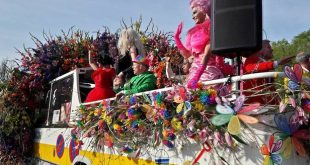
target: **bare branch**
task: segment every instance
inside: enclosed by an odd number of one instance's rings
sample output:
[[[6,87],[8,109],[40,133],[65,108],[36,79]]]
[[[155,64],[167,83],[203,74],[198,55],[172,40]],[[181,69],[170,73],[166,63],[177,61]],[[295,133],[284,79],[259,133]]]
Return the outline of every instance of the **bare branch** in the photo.
[[[43,43],[36,37],[31,33],[29,33],[31,37],[31,38],[35,43],[38,47],[42,47],[43,45]]]
[[[147,32],[152,22],[152,18],[151,18],[144,32],[144,33],[148,33]]]
[[[122,17],[122,22],[125,27],[126,30],[128,28],[123,18]]]
[[[133,30],[133,22],[132,17],[130,18],[131,26],[130,26]]]

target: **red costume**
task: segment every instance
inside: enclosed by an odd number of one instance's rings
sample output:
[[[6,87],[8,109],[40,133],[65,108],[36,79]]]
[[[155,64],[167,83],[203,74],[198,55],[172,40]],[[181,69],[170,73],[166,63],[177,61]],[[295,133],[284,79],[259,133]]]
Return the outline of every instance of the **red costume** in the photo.
[[[249,57],[245,60],[244,68],[244,72],[247,74],[253,73],[264,72],[270,71],[274,69],[274,63],[271,61],[267,61],[262,58],[261,58],[259,54],[256,54]]]
[[[245,61],[243,69],[244,70],[244,74],[250,74],[255,73],[272,71],[275,67],[274,66],[274,62],[270,61],[266,61],[265,59],[261,58],[259,53],[257,53],[247,58]],[[256,87],[267,83],[273,83],[273,79],[271,78],[264,78],[262,79],[255,79],[244,81],[243,86],[244,90],[250,90],[254,88],[253,90],[257,91],[262,89],[266,87],[266,86],[261,87],[255,88]],[[275,104],[278,102],[276,101],[268,102],[272,100],[271,95],[266,96],[262,96],[252,97],[247,100],[246,103],[249,103],[258,102],[262,104],[266,104],[267,103],[271,104]],[[244,92],[244,93],[247,97],[256,92]],[[268,90],[274,90],[274,88],[268,88]]]
[[[113,97],[115,96],[115,94],[113,90],[113,79],[115,76],[116,75],[115,70],[114,68],[108,68],[102,69],[104,68],[98,68],[97,70],[92,73],[92,79],[94,80],[95,84],[95,88],[90,91],[85,101],[86,102],[90,102],[98,100],[100,100]]]

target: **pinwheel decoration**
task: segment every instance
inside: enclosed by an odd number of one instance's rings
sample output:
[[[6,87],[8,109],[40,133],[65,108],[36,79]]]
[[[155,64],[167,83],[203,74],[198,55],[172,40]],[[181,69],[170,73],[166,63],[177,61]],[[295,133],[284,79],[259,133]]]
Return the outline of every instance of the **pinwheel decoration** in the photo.
[[[240,119],[245,123],[254,124],[258,122],[258,121],[259,120],[254,117],[244,114],[247,112],[249,112],[259,108],[260,104],[259,103],[248,105],[250,106],[242,107],[245,100],[245,96],[241,95],[236,99],[235,104],[233,108],[229,105],[227,99],[223,104],[218,97],[216,100],[217,102],[216,110],[219,114],[213,117],[212,116],[211,122],[216,126],[221,126],[227,123],[228,123],[228,132],[233,135],[237,135],[241,133],[241,128],[239,119]]]
[[[263,144],[261,148],[261,152],[264,156],[264,165],[278,165],[282,164],[282,158],[280,154],[280,151],[283,144],[283,141],[281,139],[276,141],[274,135],[272,134],[269,138],[269,145]]]
[[[306,156],[306,151],[303,144],[300,140],[310,140],[310,131],[305,129],[299,129],[300,126],[299,121],[298,114],[296,113],[291,114],[293,115],[287,114],[281,114],[275,115],[274,120],[278,128],[281,132],[276,132],[275,135],[279,136],[283,141],[283,153],[282,153],[284,158],[289,158],[294,146],[294,148],[300,156]]]
[[[303,80],[302,78],[303,72],[303,70],[300,64],[294,64],[293,69],[290,68],[292,67],[286,66],[284,67],[284,71],[286,76],[290,79],[288,83],[288,87],[292,90],[296,90],[300,89],[301,84]],[[306,85],[310,86],[310,81],[309,79],[305,79],[304,81]]]

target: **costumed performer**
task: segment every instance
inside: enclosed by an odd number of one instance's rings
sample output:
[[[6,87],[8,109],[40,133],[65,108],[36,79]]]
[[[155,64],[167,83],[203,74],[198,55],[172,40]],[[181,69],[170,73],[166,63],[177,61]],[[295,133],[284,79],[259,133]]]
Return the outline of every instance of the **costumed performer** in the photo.
[[[304,53],[306,52],[301,52],[297,54],[296,57],[296,62],[300,64],[303,70],[303,77],[308,78],[310,78],[310,52]]]
[[[126,28],[121,31],[120,36],[117,47],[120,55],[118,59],[116,60],[115,67],[117,75],[114,81],[114,91],[118,92],[120,91],[120,87],[122,86],[134,76],[133,70],[132,67],[132,62],[138,54],[144,54],[144,48],[139,35],[136,31],[130,28]]]
[[[104,53],[104,51],[99,52],[97,56],[99,58],[95,60],[93,56],[92,51],[89,51],[89,63],[90,67],[95,71],[92,74],[92,78],[95,83],[95,88],[90,91],[85,101],[86,102],[90,102],[103,99],[110,98],[115,96],[115,92],[113,90],[113,80],[116,74],[115,69],[110,66],[114,64],[114,63],[113,59],[107,54]]]
[[[296,55],[296,62],[300,64],[303,70],[303,79],[307,79],[308,82],[310,82],[310,52],[301,52]],[[304,87],[306,90],[310,90],[310,86],[309,85],[305,85]]]
[[[247,74],[272,71],[280,65],[283,65],[289,62],[294,56],[291,56],[285,57],[277,61],[272,61],[273,55],[273,50],[270,44],[270,40],[263,40],[262,43],[262,49],[254,53],[245,59],[243,69],[246,74]],[[275,81],[271,78],[264,78],[262,79],[255,79],[244,81],[244,83],[243,88],[246,90],[250,90],[243,93],[247,96],[254,94],[256,90],[257,91],[261,90],[266,87],[264,87],[261,85],[273,83]],[[247,103],[258,102],[262,104],[278,104],[278,101],[274,99],[276,98],[266,97],[251,97],[246,101]],[[269,91],[275,91],[275,89],[271,87],[269,87]],[[251,89],[255,88],[255,91]]]
[[[192,10],[192,19],[195,21],[196,25],[187,32],[185,47],[182,43],[180,39],[180,35],[183,27],[183,23],[179,24],[176,32],[174,37],[177,46],[180,52],[186,59],[192,55],[194,57],[193,62],[190,68],[187,83],[187,87],[193,89],[197,88],[198,81],[203,81],[201,82],[222,78],[226,75],[233,75],[234,71],[233,67],[225,63],[223,57],[216,56],[211,53],[210,46],[210,23],[211,25],[210,16],[210,8],[211,0],[190,0],[190,6]]]
[[[138,55],[133,61],[133,71],[136,76],[132,77],[129,82],[127,82],[124,86],[123,90],[118,93],[117,92],[117,97],[119,97],[125,95],[130,95],[141,92],[152,90],[156,89],[156,78],[154,74],[152,72],[148,71],[149,66],[149,62],[148,58],[144,57],[144,55]]]

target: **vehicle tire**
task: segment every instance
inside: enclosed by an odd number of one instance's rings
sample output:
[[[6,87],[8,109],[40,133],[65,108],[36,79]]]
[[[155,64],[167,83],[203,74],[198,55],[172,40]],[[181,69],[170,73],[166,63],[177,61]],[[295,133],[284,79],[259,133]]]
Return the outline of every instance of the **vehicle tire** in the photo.
[[[87,165],[85,163],[81,162],[77,162],[73,165]]]

